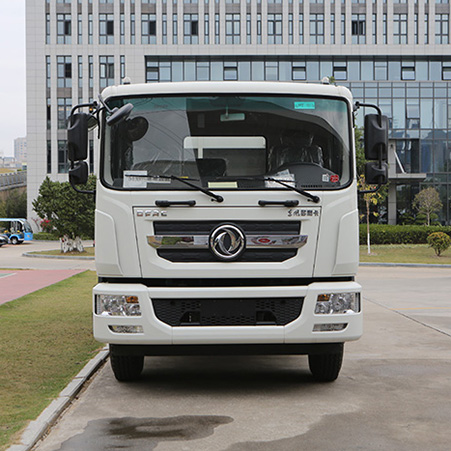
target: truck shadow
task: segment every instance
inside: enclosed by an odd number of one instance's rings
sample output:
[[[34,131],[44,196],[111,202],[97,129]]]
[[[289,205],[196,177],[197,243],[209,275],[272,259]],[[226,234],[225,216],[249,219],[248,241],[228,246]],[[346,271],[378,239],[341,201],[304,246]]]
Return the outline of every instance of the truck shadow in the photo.
[[[284,392],[294,390],[298,392],[304,385],[306,389],[313,385],[324,386],[314,381],[308,369],[307,356],[230,356],[174,357],[146,357],[144,369],[140,379],[134,383],[144,388],[148,386],[149,388],[161,390],[205,393],[210,392],[217,394],[223,392],[238,394],[253,392]]]

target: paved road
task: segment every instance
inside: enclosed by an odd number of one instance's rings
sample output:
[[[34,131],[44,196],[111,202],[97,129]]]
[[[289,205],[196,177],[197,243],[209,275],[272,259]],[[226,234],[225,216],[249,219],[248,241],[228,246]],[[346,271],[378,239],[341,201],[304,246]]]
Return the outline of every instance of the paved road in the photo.
[[[93,260],[76,260],[72,259],[68,260],[59,259],[35,258],[24,257],[23,254],[29,252],[53,249],[60,249],[59,242],[51,241],[33,241],[31,242],[25,242],[19,245],[5,245],[0,248],[0,268],[9,269],[74,269],[83,270],[88,269],[95,270],[95,264]],[[92,246],[92,241],[85,244]]]
[[[312,382],[305,357],[147,358],[142,380],[132,384],[121,384],[115,381],[108,363],[38,447],[38,451],[88,449],[92,451],[124,449],[134,450],[189,451],[381,450],[449,450],[451,407],[451,306],[448,296],[451,279],[451,269],[361,268],[358,279],[365,286],[365,334],[361,340],[347,344],[344,366],[338,380],[332,384],[320,384]]]

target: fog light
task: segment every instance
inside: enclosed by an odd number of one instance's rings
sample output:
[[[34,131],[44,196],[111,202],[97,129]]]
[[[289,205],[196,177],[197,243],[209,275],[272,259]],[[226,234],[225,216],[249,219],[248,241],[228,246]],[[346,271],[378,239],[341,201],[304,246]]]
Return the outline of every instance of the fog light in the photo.
[[[330,294],[322,294],[318,295],[315,310],[315,314],[337,314],[356,313],[360,312],[360,293],[332,293]]]
[[[103,316],[141,316],[140,305],[137,296],[115,295],[106,295],[102,294],[100,295],[96,295],[96,314]]]
[[[330,323],[328,324],[315,324],[313,328],[313,332],[322,332],[339,331],[343,330],[347,327],[347,323]]]
[[[138,333],[143,333],[143,327],[138,325],[139,326],[123,325],[108,325],[109,329],[113,332],[118,333],[125,333],[129,334]]]

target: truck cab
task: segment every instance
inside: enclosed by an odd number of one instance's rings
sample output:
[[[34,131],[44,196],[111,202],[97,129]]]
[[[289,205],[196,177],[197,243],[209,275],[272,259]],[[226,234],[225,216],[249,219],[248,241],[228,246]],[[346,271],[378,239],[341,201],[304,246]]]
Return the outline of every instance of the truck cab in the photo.
[[[93,318],[95,339],[110,344],[111,363],[117,380],[132,380],[141,374],[144,356],[161,355],[255,354],[308,354],[311,373],[318,381],[335,381],[342,365],[344,342],[358,339],[362,333],[361,286],[354,280],[358,265],[358,217],[352,94],[344,87],[294,83],[240,82],[182,82],[106,87],[98,103],[89,107],[98,113],[73,113],[69,130],[70,179],[74,186],[86,179],[85,135],[88,123],[94,116],[100,127],[100,168],[96,192],[96,264],[99,282],[93,289]]]

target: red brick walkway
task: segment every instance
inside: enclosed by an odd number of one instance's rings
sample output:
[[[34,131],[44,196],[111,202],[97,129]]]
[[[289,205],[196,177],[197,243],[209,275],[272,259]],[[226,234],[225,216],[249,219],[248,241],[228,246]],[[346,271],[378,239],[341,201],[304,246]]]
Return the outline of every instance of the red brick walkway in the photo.
[[[82,270],[0,270],[0,305],[9,301],[13,300],[30,293],[70,277],[84,271]]]

